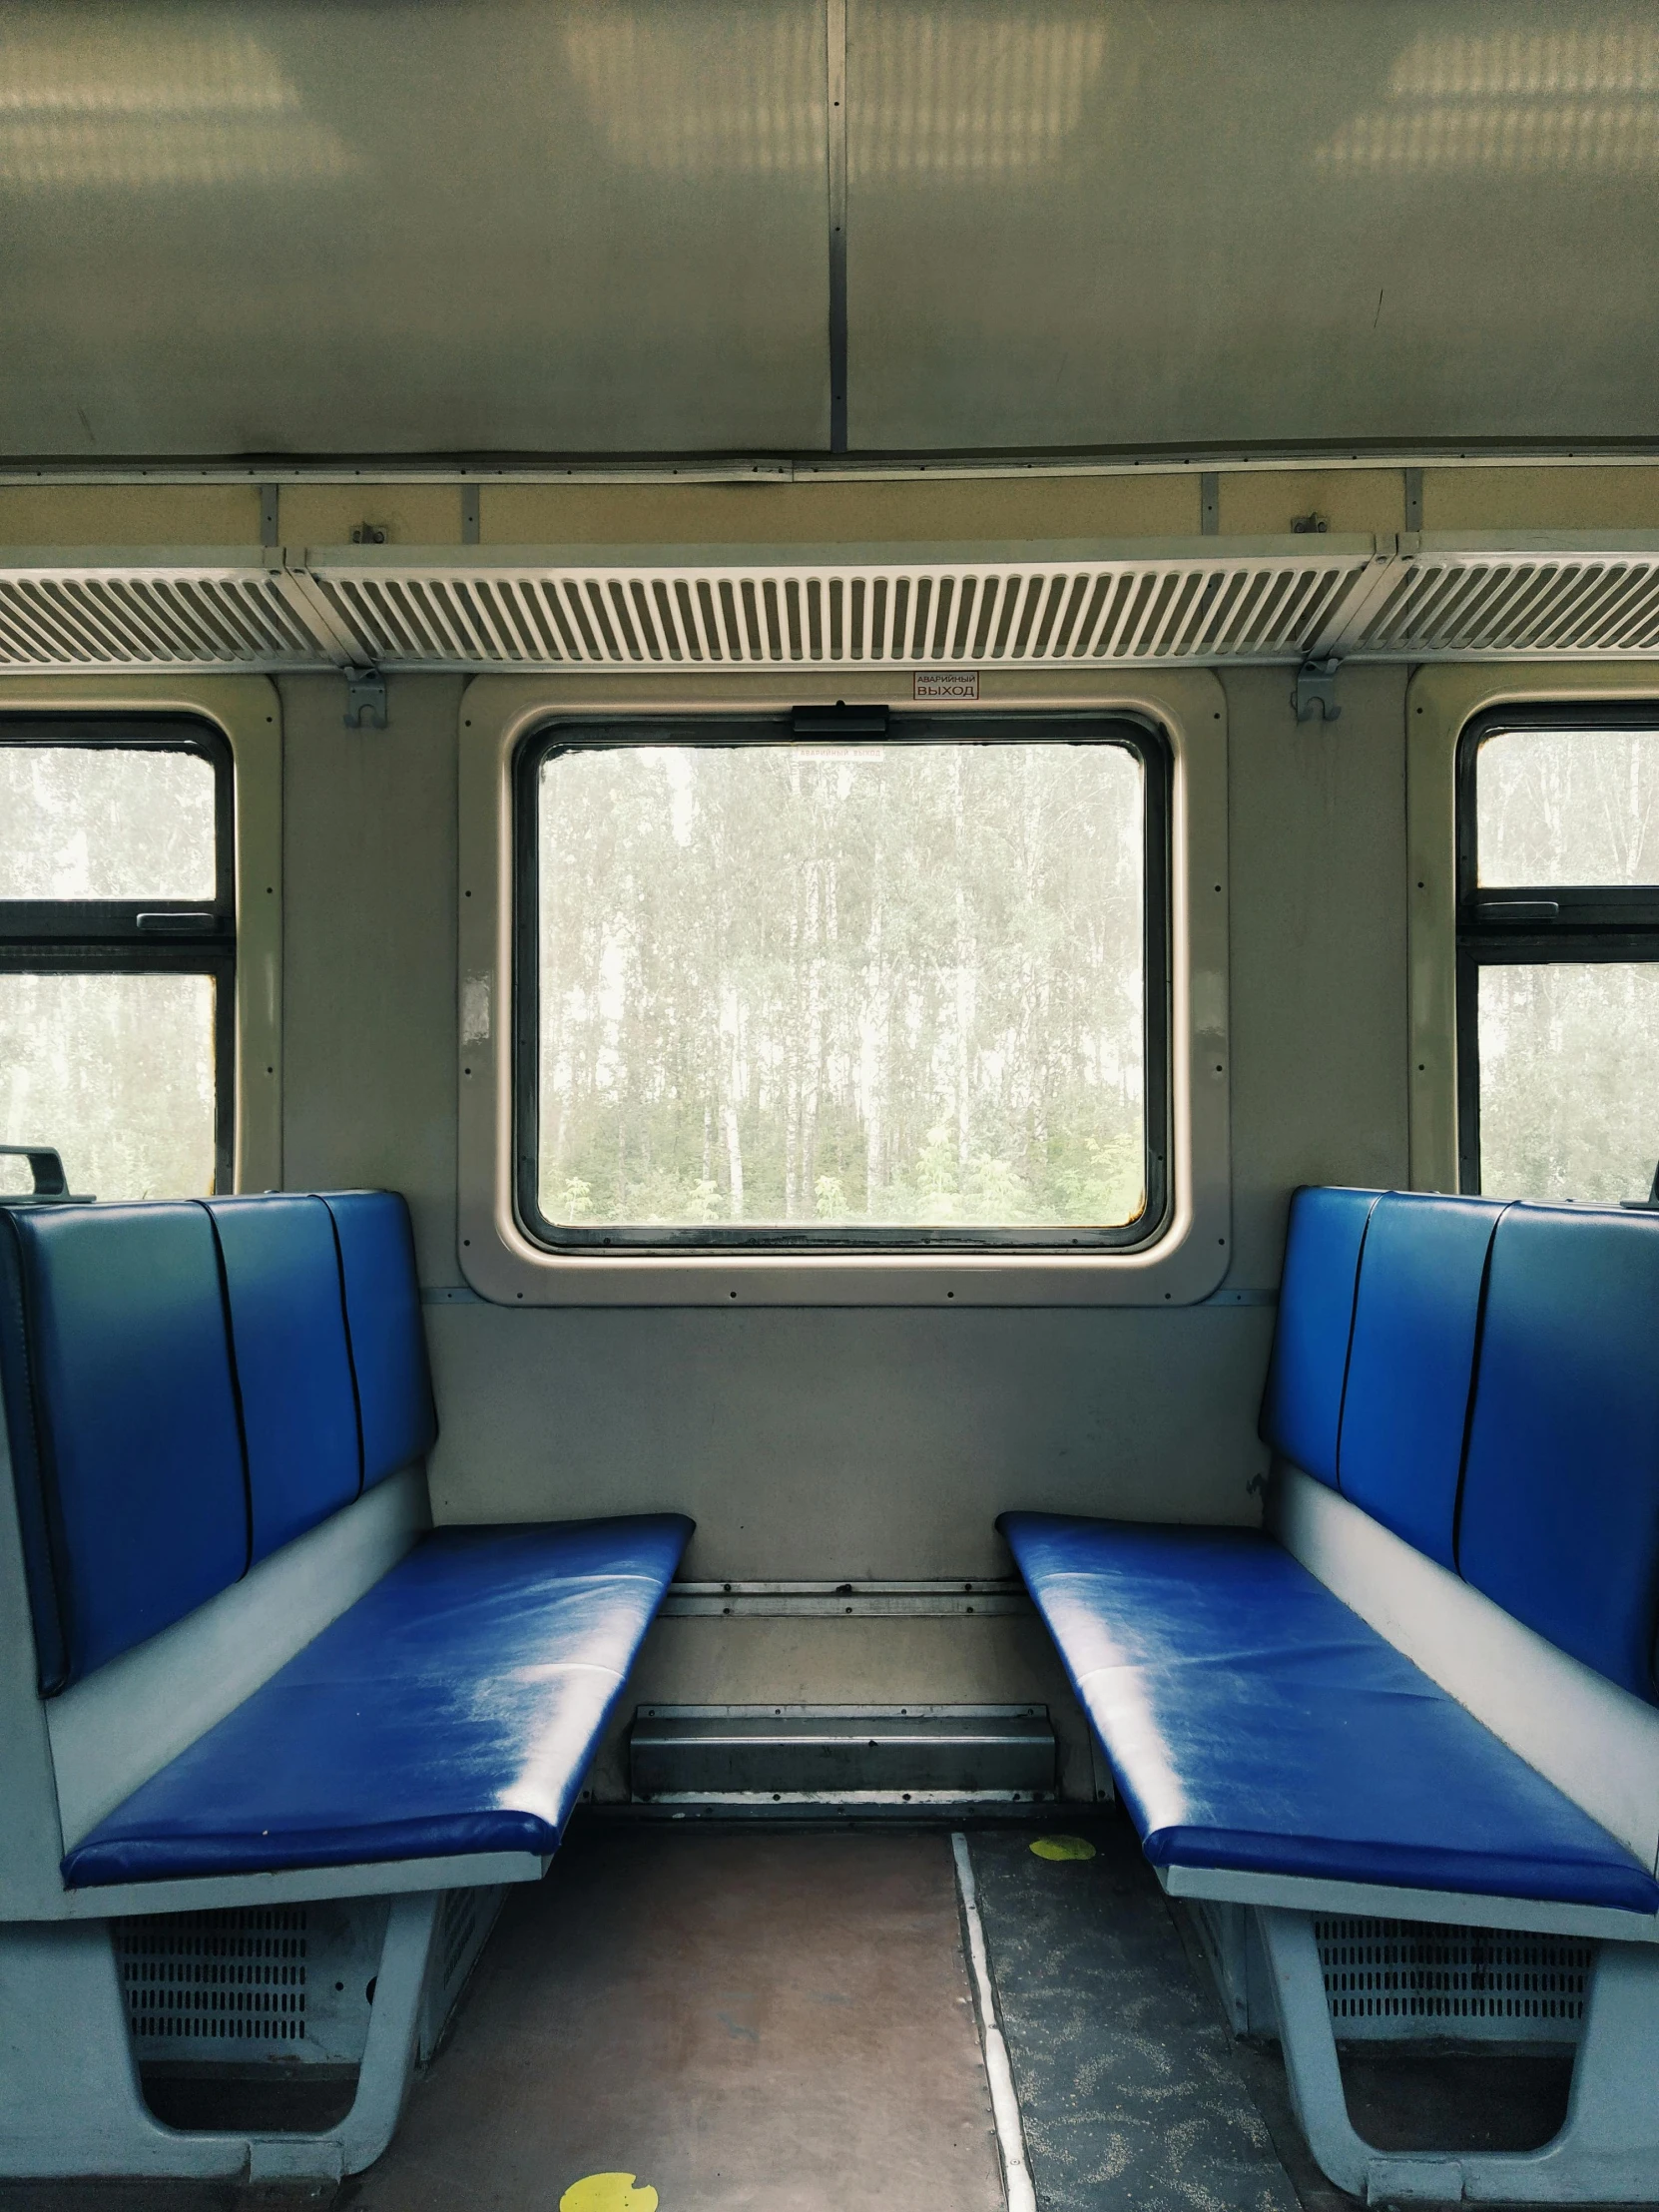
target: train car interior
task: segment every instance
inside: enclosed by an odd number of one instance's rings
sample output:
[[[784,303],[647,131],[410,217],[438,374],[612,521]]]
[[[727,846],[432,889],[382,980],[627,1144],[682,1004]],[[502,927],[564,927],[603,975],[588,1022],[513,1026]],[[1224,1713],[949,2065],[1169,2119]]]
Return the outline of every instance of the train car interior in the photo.
[[[1659,11],[1625,0],[13,0],[0,10],[0,2212],[1337,2212],[1347,2206],[1659,2206]]]

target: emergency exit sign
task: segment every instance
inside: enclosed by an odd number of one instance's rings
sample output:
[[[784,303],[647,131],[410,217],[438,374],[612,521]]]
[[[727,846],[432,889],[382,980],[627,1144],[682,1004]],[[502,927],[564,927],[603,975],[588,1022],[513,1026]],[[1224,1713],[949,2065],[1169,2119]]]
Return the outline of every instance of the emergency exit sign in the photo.
[[[979,697],[979,676],[977,671],[946,670],[916,671],[913,678],[913,698],[918,701],[977,701]]]

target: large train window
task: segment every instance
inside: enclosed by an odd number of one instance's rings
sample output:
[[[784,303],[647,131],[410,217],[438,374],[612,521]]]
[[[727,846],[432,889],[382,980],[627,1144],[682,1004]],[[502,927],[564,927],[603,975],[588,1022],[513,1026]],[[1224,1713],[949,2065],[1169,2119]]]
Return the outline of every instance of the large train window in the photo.
[[[1488,717],[1465,734],[1459,759],[1458,919],[1459,1141],[1462,1188],[1501,1196],[1605,1203],[1645,1200],[1659,1188],[1659,710],[1614,708],[1584,713],[1558,708]]]
[[[521,756],[518,789],[517,1092],[520,1217],[533,1237],[561,1248],[1128,1246],[1156,1235],[1166,1212],[1168,758],[1161,738],[1129,721],[931,721],[917,716],[873,736],[835,725],[804,737],[788,722],[574,729],[546,733]]]
[[[231,1186],[235,958],[231,760],[223,738],[194,721],[0,719],[0,1126],[7,1144],[52,1146],[61,1153],[72,1190],[109,1200],[204,1194]],[[0,1159],[9,1188],[22,1162]]]

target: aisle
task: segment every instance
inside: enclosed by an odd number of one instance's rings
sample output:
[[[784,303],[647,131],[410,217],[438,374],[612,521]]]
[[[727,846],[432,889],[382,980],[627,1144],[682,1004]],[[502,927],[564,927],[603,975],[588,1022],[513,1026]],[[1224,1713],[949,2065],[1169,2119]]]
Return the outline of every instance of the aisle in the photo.
[[[998,2212],[1002,2198],[988,2098],[962,1954],[949,1835],[603,1826],[574,1832],[548,1883],[509,1902],[447,2050],[414,2091],[398,2139],[348,2196],[354,2212],[549,2212],[582,2176],[629,2173],[659,2194],[662,2212]],[[605,2190],[594,2188],[592,2212],[614,2212]],[[629,2206],[621,2185],[610,2187],[615,2212]]]

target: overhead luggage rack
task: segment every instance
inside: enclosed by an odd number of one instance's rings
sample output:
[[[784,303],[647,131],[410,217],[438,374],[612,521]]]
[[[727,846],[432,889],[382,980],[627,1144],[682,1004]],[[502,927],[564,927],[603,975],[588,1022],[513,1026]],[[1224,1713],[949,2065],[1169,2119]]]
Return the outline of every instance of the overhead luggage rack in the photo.
[[[1659,653],[1659,532],[1538,536],[1316,536],[918,547],[895,558],[891,547],[285,547],[85,551],[18,549],[0,554],[0,672],[207,671],[279,673],[357,667],[408,672],[970,668],[1017,670],[1515,658],[1631,659]]]

